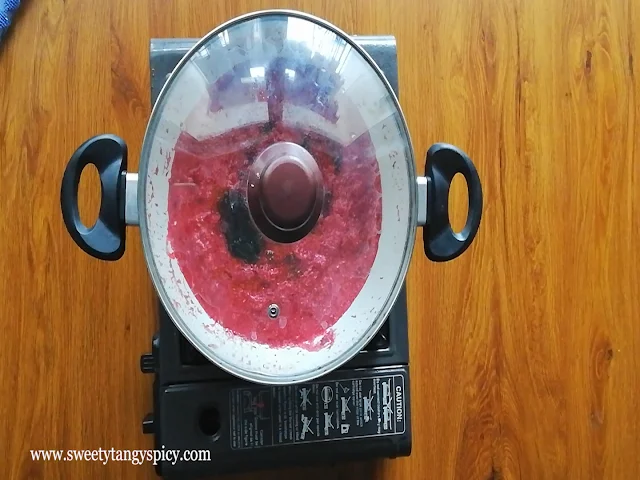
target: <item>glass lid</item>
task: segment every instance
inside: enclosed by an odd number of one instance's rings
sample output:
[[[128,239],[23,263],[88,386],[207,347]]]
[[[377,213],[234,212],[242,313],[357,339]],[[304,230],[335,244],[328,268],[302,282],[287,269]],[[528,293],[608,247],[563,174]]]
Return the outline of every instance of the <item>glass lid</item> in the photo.
[[[177,327],[208,359],[237,376],[261,383],[290,383],[312,379],[340,366],[361,350],[382,325],[403,283],[414,242],[416,225],[415,172],[412,147],[397,100],[377,66],[352,39],[322,20],[298,12],[270,11],[241,16],[211,32],[188,53],[169,78],[155,106],[144,141],[140,170],[141,224],[143,243],[152,278],[164,305]]]

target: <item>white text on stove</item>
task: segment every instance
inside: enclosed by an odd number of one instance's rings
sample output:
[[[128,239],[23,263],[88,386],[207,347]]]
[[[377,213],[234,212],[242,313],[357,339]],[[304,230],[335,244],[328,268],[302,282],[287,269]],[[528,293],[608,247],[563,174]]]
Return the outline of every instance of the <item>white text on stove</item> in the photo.
[[[396,399],[396,422],[401,422],[403,419],[403,404],[402,397],[403,393],[402,391],[402,387],[398,385],[396,388],[395,401]]]

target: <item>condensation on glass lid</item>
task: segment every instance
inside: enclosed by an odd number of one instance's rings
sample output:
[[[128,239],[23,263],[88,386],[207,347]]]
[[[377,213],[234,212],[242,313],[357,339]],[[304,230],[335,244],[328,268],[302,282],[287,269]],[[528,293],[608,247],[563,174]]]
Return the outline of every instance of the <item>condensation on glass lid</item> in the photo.
[[[178,141],[170,179],[168,241],[184,277],[205,311],[224,327],[246,339],[276,347],[299,346],[311,349],[320,348],[332,339],[330,328],[339,320],[361,290],[376,255],[381,221],[380,185],[375,159],[353,161],[355,154],[317,135],[276,123],[268,125],[240,127],[220,136],[200,141],[184,133]],[[313,230],[298,242],[287,244],[272,241],[257,229],[251,219],[243,182],[255,152],[274,143],[275,139],[304,145],[314,156],[323,175],[324,192],[322,213]],[[275,319],[267,313],[270,305],[278,305],[278,314]]]

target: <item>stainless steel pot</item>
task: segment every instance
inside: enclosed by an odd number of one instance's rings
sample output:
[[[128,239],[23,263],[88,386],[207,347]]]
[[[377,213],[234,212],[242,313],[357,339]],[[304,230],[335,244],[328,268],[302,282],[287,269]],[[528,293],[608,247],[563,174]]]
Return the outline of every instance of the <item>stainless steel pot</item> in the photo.
[[[240,378],[264,384],[298,383],[320,377],[347,362],[371,340],[385,320],[405,279],[418,227],[424,227],[424,252],[431,261],[448,261],[462,254],[474,240],[480,224],[483,203],[481,184],[475,166],[465,153],[448,144],[434,144],[426,154],[425,176],[418,176],[406,122],[394,93],[378,66],[349,36],[325,21],[297,11],[261,11],[233,19],[210,32],[187,53],[168,79],[154,107],[143,142],[139,174],[128,172],[126,142],[111,134],[94,137],[79,147],[68,163],[62,181],[61,208],[69,234],[84,251],[101,260],[116,260],[124,254],[126,226],[140,226],[146,264],[163,305],[180,332],[210,361]],[[78,182],[84,166],[96,165],[102,182],[102,202],[97,223],[89,229],[80,222],[77,205]],[[448,218],[448,194],[452,178],[460,172],[465,177],[469,193],[468,219],[462,232],[454,234]]]

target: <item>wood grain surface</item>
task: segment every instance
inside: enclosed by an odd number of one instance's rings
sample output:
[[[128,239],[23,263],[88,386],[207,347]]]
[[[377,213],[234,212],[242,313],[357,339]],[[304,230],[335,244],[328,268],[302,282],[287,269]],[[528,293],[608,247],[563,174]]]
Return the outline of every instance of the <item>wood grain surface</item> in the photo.
[[[23,0],[23,7],[0,49],[0,291],[2,298],[0,341],[0,477],[14,479],[154,479],[152,466],[113,462],[33,462],[30,449],[152,449],[152,437],[141,435],[140,420],[151,408],[151,379],[138,371],[139,354],[146,352],[156,325],[154,294],[143,259],[138,230],[129,229],[125,258],[115,263],[100,262],[79,251],[64,229],[59,206],[60,179],[68,158],[79,144],[94,134],[108,132],[126,138],[134,171],[151,107],[149,97],[148,42],[151,37],[198,37],[240,12],[283,6],[320,15],[352,34],[393,34],[398,42],[401,98],[421,170],[426,149],[437,140],[456,144],[474,158],[484,185],[486,202],[482,228],[473,247],[459,259],[446,264],[431,264],[420,251],[421,232],[408,279],[409,293],[414,443],[412,457],[398,460],[265,474],[260,479],[280,478],[471,479],[639,479],[640,473],[640,258],[638,253],[640,162],[640,3],[633,0],[315,0],[297,1]],[[98,204],[95,183],[82,189],[83,217]],[[453,201],[458,217],[463,208],[459,191]]]

